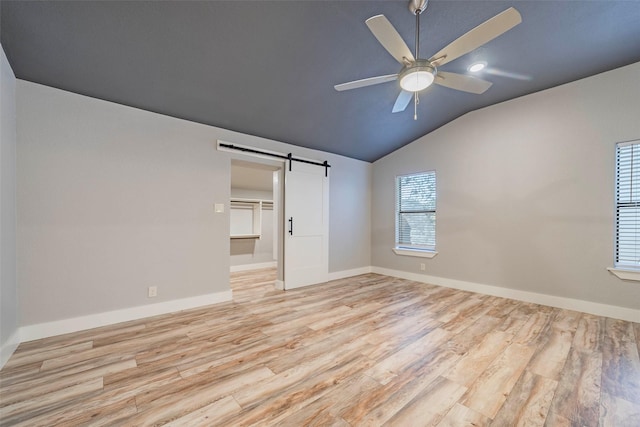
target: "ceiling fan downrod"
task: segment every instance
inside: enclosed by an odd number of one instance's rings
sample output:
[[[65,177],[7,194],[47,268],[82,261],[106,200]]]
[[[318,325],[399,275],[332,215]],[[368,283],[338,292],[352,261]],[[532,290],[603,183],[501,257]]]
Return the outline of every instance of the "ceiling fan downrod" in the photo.
[[[421,13],[425,10],[427,6],[428,0],[409,0],[409,10],[415,15],[416,19],[415,47],[415,57],[417,61],[419,58],[419,47],[420,25],[420,17]],[[418,120],[417,119],[417,108],[419,101],[419,93],[414,91],[414,121]]]
[[[419,44],[420,24],[420,11],[419,9],[416,13],[416,24],[415,45],[415,58],[419,60]]]
[[[420,23],[420,16],[422,12],[427,8],[428,0],[409,0],[409,9],[416,17],[416,24],[415,47],[415,58],[419,60],[419,45]]]

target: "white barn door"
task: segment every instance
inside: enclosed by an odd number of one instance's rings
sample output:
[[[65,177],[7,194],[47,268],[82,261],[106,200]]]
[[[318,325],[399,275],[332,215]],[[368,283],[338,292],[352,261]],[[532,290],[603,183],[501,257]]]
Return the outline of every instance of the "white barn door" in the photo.
[[[284,217],[285,223],[284,232],[284,289],[290,289],[324,282],[328,281],[328,226],[329,178],[326,174],[326,167],[308,164],[289,160],[285,167]]]

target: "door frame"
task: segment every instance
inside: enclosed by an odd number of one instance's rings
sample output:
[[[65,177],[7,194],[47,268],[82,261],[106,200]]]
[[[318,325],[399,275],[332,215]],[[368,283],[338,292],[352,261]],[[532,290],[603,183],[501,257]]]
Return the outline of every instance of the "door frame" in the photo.
[[[285,225],[284,210],[284,199],[286,196],[284,167],[287,167],[287,160],[292,163],[292,161],[281,157],[287,157],[284,153],[241,144],[232,143],[222,140],[217,140],[216,147],[218,151],[223,151],[230,154],[230,160],[239,160],[250,163],[264,164],[279,168],[274,173],[278,173],[278,201],[275,200],[276,188],[274,184],[274,208],[277,202],[277,230],[274,230],[274,237],[277,237],[278,242],[277,271],[277,278],[275,283],[276,289],[285,290],[284,265],[286,261],[285,257],[284,242],[286,229]],[[327,246],[326,250],[327,266],[329,255],[328,247],[329,231],[329,190],[327,187],[325,200],[326,204],[325,209],[327,213],[327,219],[325,229]],[[330,167],[326,161],[322,164],[319,160],[302,157],[296,155],[296,159],[306,162],[317,164],[319,168],[324,166],[328,177],[328,168]],[[245,148],[249,150],[258,150],[262,153],[240,151],[222,146],[220,144],[231,145],[240,148]]]

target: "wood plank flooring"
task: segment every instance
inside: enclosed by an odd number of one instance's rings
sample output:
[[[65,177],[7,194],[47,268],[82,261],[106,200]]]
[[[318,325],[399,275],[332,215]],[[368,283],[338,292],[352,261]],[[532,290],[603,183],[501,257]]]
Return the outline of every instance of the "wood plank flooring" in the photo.
[[[21,344],[0,373],[0,425],[38,426],[115,425],[227,426],[272,425],[297,426],[640,426],[640,324],[417,283],[374,274],[368,274],[286,292],[275,290],[273,269],[232,274],[233,302],[170,314]]]

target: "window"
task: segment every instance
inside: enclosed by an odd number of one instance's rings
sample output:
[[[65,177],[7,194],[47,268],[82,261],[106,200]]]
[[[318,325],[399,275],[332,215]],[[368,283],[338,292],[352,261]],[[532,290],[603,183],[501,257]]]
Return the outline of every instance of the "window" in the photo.
[[[396,249],[421,250],[427,250],[434,251],[436,242],[435,234],[436,226],[436,175],[434,171],[400,176],[396,177]]]
[[[630,268],[640,268],[640,140],[616,144],[616,222],[615,267]]]

